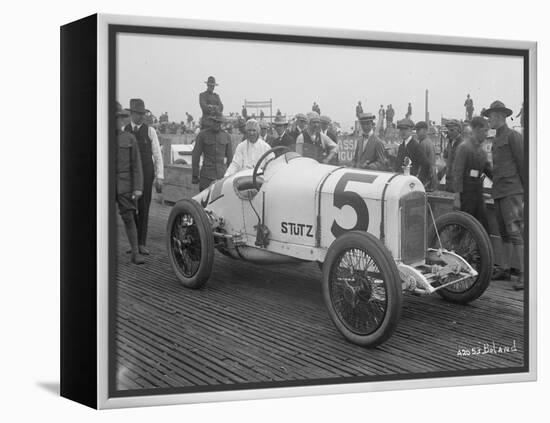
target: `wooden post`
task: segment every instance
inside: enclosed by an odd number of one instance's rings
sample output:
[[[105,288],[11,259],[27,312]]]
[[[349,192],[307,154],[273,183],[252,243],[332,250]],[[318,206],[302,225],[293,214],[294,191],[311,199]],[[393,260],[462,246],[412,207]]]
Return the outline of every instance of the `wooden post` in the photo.
[[[430,126],[429,113],[429,93],[427,88],[425,91],[425,117],[426,123],[428,126],[428,127]]]

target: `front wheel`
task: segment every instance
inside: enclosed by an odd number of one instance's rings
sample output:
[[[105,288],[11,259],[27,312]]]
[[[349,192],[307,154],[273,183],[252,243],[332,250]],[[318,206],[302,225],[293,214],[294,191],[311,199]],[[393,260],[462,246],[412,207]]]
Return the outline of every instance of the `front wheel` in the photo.
[[[478,276],[474,278],[469,278],[437,291],[440,296],[451,302],[462,304],[467,304],[482,295],[489,285],[491,278],[493,266],[493,250],[489,236],[479,221],[469,214],[462,212],[454,211],[445,214],[436,219],[435,223],[443,249],[454,252],[463,258],[478,272]],[[433,224],[428,231],[427,243],[429,248],[440,249],[440,244]]]
[[[196,201],[186,199],[178,202],[173,207],[168,220],[167,229],[167,248],[169,260],[178,278],[183,285],[189,288],[198,289],[206,283],[210,276],[214,258],[214,240],[209,220],[205,211]]]
[[[402,301],[401,281],[396,264],[387,248],[375,237],[368,233],[357,231],[350,231],[337,238],[328,250],[323,267],[323,294],[331,319],[343,336],[351,342],[366,347],[375,347],[389,338],[396,328],[401,313]]]

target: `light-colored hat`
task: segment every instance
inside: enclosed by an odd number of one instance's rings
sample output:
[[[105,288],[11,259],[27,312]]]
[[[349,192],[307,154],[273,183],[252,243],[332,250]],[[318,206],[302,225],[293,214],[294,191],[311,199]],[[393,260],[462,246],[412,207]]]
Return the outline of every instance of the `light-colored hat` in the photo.
[[[308,122],[320,122],[320,117],[318,113],[316,112],[310,112],[307,114],[307,118]]]
[[[320,117],[320,121],[324,123],[330,124],[331,122],[331,118],[329,116],[325,115],[321,115]]]
[[[269,127],[268,123],[264,121],[260,121],[260,123],[259,124],[261,129],[268,129]]]
[[[274,121],[274,125],[288,125],[288,121],[287,121],[286,117],[282,116],[276,116],[275,120]]]
[[[307,121],[307,120],[306,116],[302,113],[299,113],[295,115],[296,122],[297,121]]]

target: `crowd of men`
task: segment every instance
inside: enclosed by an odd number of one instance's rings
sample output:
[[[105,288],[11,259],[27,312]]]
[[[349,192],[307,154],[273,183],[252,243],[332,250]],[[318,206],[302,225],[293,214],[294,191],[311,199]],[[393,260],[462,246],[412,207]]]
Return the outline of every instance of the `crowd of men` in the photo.
[[[410,103],[405,118],[397,121],[396,127],[399,133],[399,145],[395,157],[388,153],[387,145],[375,131],[377,115],[363,111],[361,101],[357,103],[356,114],[362,132],[357,140],[351,166],[362,169],[401,172],[406,171],[420,179],[428,192],[439,189],[454,193],[454,201],[457,208],[474,216],[489,231],[482,181],[487,177],[493,181],[492,194],[495,205],[497,222],[503,245],[502,265],[494,274],[495,279],[510,279],[512,255],[514,251],[519,261],[519,277],[514,287],[523,290],[523,218],[524,168],[522,135],[507,126],[506,119],[513,114],[501,101],[495,101],[478,116],[470,118],[467,132],[461,122],[453,119],[446,122],[447,144],[443,152],[445,167],[438,170],[436,163],[436,152],[432,139],[428,136],[429,122],[415,122],[411,121],[412,107]],[[233,152],[230,135],[221,127],[225,121],[221,97],[213,91],[217,83],[211,75],[206,82],[208,89],[200,94],[199,101],[202,112],[201,129],[196,138],[192,156],[192,184],[198,184],[200,190],[207,188],[212,182],[247,168],[253,168],[261,156],[274,147],[283,147],[326,164],[338,164],[338,137],[331,124],[331,118],[314,111],[296,114],[292,125],[279,110],[271,127],[262,119],[258,120],[250,118],[237,127],[244,137]],[[129,109],[123,109],[117,103],[117,202],[131,247],[132,261],[137,264],[143,263],[143,256],[149,254],[146,245],[148,216],[153,182],[160,191],[163,179],[163,163],[156,131],[142,121],[146,111],[144,103],[141,99],[131,99]],[[483,147],[490,127],[497,131],[492,144],[492,164]],[[386,124],[393,125],[394,110],[390,104],[385,110],[381,104],[377,119],[386,119]],[[465,104],[467,114],[473,111],[473,103],[469,95]],[[321,111],[315,102],[312,108]]]

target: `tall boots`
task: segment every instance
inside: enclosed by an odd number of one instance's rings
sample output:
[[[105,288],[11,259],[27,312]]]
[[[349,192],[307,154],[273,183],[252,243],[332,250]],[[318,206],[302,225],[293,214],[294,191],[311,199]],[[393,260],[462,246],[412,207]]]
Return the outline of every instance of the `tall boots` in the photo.
[[[122,215],[122,219],[124,223],[126,234],[131,247],[131,261],[136,264],[144,264],[145,260],[139,252],[137,230],[133,214],[132,212],[127,212]]]

